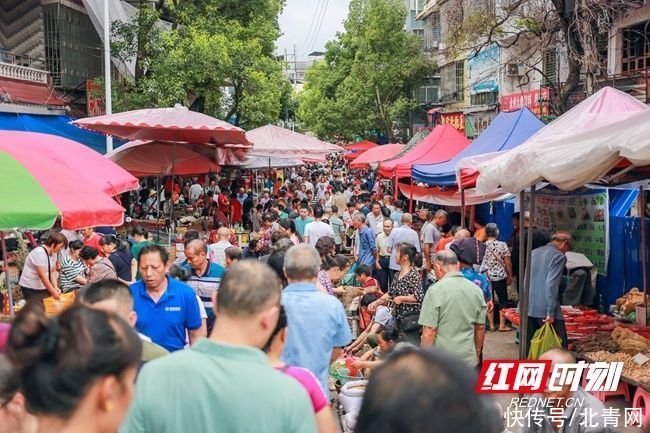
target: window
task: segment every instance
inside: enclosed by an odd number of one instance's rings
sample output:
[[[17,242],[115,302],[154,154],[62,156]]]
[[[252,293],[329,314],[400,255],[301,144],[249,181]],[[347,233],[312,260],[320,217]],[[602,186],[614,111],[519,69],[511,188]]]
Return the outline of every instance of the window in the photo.
[[[443,66],[440,71],[441,78],[440,85],[440,101],[444,103],[449,103],[458,102],[464,100],[465,83],[464,80],[464,61],[459,61]]]
[[[424,82],[422,86],[415,90],[414,96],[421,104],[438,103],[439,101],[439,94],[440,78],[436,77],[433,77],[428,79]]]
[[[458,101],[462,101],[464,98],[464,90],[465,86],[464,81],[464,61],[460,61],[455,63],[455,71],[456,91],[458,94]]]
[[[543,54],[542,69],[544,74],[543,81],[544,85],[547,86],[557,83],[558,79],[558,71],[557,62],[558,58],[556,49],[554,47],[553,49],[545,50]]]
[[[647,69],[650,65],[650,22],[647,21],[623,30],[622,71],[624,73]]]
[[[470,96],[471,101],[471,105],[496,105],[498,98],[498,92],[484,92],[476,94]]]

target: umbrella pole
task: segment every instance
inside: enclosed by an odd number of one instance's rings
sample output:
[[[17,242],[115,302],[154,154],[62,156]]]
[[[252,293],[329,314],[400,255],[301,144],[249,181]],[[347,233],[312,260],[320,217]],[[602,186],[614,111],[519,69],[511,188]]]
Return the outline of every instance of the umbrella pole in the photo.
[[[409,207],[409,213],[413,214],[413,195],[414,185],[413,180],[411,177],[410,184],[411,188],[410,188]]]
[[[158,225],[159,224],[160,216],[160,176],[157,176],[156,179],[156,202],[155,200],[156,206],[156,243],[160,243],[160,229]]]
[[[646,311],[648,299],[647,288],[647,248],[646,239],[647,241],[645,211],[646,203],[643,185],[639,187],[639,201],[640,213],[641,235],[641,249],[642,277],[644,301],[644,307],[643,311]],[[647,315],[641,322],[637,321],[637,323],[647,324]]]
[[[0,240],[5,271],[5,282],[7,290],[8,302],[9,307],[10,317],[13,321],[14,316],[13,295],[13,289],[12,291],[10,276],[8,270],[8,255],[6,246],[5,235],[5,231],[0,231]]]
[[[519,244],[519,253],[518,257],[519,265],[519,269],[517,277],[517,286],[519,294],[519,302],[520,324],[519,329],[520,333],[519,338],[519,357],[522,361],[527,358],[527,354],[525,352],[525,342],[522,338],[525,327],[527,331],[527,320],[523,320],[524,305],[526,305],[526,315],[527,313],[527,303],[523,303],[523,294],[525,260],[524,239],[524,233],[525,213],[524,209],[525,203],[525,192],[521,191],[519,194],[519,209],[520,213],[519,224],[519,232],[517,241]]]
[[[398,183],[397,173],[394,176],[394,197],[395,201],[397,201],[399,196]]]
[[[524,351],[530,350],[527,346],[528,328],[527,324],[528,314],[528,303],[530,291],[530,282],[531,278],[533,231],[535,215],[535,185],[531,186],[530,199],[530,207],[529,224],[526,242],[526,265],[523,290],[519,292],[523,294],[523,303],[521,304],[520,324],[526,324],[521,327],[522,331],[520,337],[520,347],[523,342]],[[524,359],[526,359],[528,354],[524,352]],[[520,298],[520,303],[522,302]]]
[[[466,204],[465,195],[465,191],[461,186],[460,190],[461,200],[461,228],[464,229],[466,228],[465,220],[466,216]]]

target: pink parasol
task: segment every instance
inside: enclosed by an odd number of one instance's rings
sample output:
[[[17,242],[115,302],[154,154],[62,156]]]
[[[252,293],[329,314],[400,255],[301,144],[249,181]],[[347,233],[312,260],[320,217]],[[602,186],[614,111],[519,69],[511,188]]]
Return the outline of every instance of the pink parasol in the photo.
[[[53,160],[58,160],[69,168],[65,171],[58,174],[65,177],[68,171],[74,171],[86,178],[89,184],[110,196],[115,196],[127,191],[139,188],[138,180],[132,175],[107,159],[99,153],[80,143],[61,137],[48,134],[30,132],[26,135],[17,131],[3,131],[0,143],[0,150],[7,152],[20,161],[29,168],[35,159],[46,158]]]
[[[153,140],[173,142],[209,143],[227,147],[251,148],[251,144],[246,138],[245,131],[235,126],[207,115],[192,111],[177,103],[173,108],[144,109],[76,120],[71,122],[79,127],[130,140]]]
[[[316,138],[273,125],[266,125],[247,132],[248,139],[254,143],[250,155],[257,156],[288,158],[315,161],[325,160],[326,155],[333,153],[342,151],[342,148],[333,144],[320,140]]]
[[[3,205],[0,209],[0,228],[47,228],[53,225],[57,217],[61,218],[62,228],[75,229],[103,225],[122,225],[124,209],[110,196],[136,188],[138,184],[137,179],[98,153],[88,149],[82,144],[60,137],[46,134],[18,131],[0,131],[0,201]]]
[[[403,145],[399,144],[388,144],[384,145],[372,147],[365,151],[357,153],[355,159],[349,164],[350,168],[360,168],[367,167],[369,164],[382,162],[394,157],[400,153],[403,149]]]

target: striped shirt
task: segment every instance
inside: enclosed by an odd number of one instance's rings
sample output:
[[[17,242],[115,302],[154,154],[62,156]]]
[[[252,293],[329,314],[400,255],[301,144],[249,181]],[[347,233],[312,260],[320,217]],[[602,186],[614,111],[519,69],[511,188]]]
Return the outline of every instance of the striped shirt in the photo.
[[[73,260],[69,255],[64,255],[61,261],[60,278],[61,287],[63,292],[67,292],[81,285],[74,280],[80,276],[85,277],[86,268],[84,264],[81,260]]]
[[[221,280],[225,272],[225,268],[216,263],[210,262],[208,267],[203,275],[198,275],[196,270],[188,264],[183,267],[190,272],[190,277],[185,283],[191,287],[200,299],[209,317],[214,316],[212,301],[212,294],[219,290]]]

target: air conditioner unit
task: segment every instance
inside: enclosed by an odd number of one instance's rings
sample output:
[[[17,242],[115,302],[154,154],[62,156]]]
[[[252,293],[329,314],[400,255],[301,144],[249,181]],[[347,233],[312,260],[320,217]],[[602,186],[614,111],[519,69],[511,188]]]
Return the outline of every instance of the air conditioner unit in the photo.
[[[506,64],[506,76],[512,77],[516,77],[523,76],[524,74],[524,70],[523,66],[516,63],[510,63]]]

